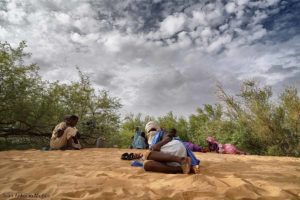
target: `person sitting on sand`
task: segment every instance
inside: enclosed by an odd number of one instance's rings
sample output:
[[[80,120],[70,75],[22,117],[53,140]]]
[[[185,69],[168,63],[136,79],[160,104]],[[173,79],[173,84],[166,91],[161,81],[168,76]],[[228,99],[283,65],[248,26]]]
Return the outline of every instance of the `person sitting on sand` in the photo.
[[[210,152],[214,151],[218,153],[229,154],[244,154],[246,153],[240,150],[235,146],[231,144],[222,144],[217,141],[214,137],[210,136],[206,138],[206,140],[208,144],[208,148]]]
[[[145,132],[144,134],[144,138],[142,135],[142,131],[141,133],[139,127],[136,127],[136,129],[134,137],[132,141],[132,148],[137,149],[146,149],[147,145],[146,143]]]
[[[176,136],[176,129],[172,129],[169,134],[159,130],[159,125],[155,122],[152,121],[147,124],[145,129],[150,136],[147,143],[151,144],[150,146],[150,151],[147,151],[144,156],[145,161],[144,164],[144,169],[147,171],[161,172],[168,173],[184,173],[186,174],[190,172],[191,166],[195,166],[194,171],[198,168],[199,161],[193,154],[189,149],[187,149],[181,141],[176,139],[172,139]],[[152,133],[155,131],[157,133]]]
[[[75,127],[79,119],[78,116],[74,115],[69,115],[71,116],[66,116],[64,122],[59,123],[54,129],[52,133],[52,136],[50,141],[50,145],[51,149],[59,149],[63,150],[68,149],[81,149],[81,146],[79,140],[78,140],[80,136],[78,131]]]

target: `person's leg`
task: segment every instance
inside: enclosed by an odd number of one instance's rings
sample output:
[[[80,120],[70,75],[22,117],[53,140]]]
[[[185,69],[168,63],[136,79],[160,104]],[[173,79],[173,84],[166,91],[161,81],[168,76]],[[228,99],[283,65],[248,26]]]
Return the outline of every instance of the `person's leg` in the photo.
[[[73,137],[72,136],[73,141],[75,144],[79,144],[79,140],[77,139],[77,135]]]
[[[175,162],[180,163],[185,160],[185,157],[180,157],[173,155],[157,151],[151,151],[148,156],[147,159],[148,160],[152,160],[160,162]]]
[[[50,143],[50,147],[53,149],[60,150],[58,149],[63,150],[64,150],[67,145],[68,141],[67,140],[67,136],[65,132],[64,131],[63,135],[59,136],[61,137],[56,137],[55,139],[51,139]]]
[[[191,151],[198,152],[202,152],[202,148],[199,146],[195,144],[193,144],[193,150]]]
[[[185,173],[183,174],[187,174],[190,172],[191,164],[191,158],[187,157],[180,157],[173,155],[161,152],[155,151],[148,151],[145,157],[146,160],[150,160],[164,163],[171,162],[176,162],[180,164],[181,172]],[[173,173],[174,169],[164,167],[166,166],[163,163],[162,165],[155,164],[155,168],[156,172],[158,169],[160,173],[160,171],[165,171],[172,170],[169,172],[166,173]],[[170,167],[174,167],[172,166],[167,166]],[[151,167],[153,167],[152,164]]]
[[[163,163],[156,161],[152,160],[148,160],[144,162],[144,167],[145,171],[159,172],[164,173],[181,173],[183,172],[181,167],[179,166],[169,166]]]
[[[66,148],[71,149],[73,148],[73,144],[72,146],[73,142],[73,138],[72,137],[68,139],[67,142]]]
[[[77,129],[70,127],[68,127],[65,131],[67,142],[65,148],[68,149],[77,149],[75,150],[81,149],[81,146],[78,139],[77,138],[77,131],[78,133]]]
[[[81,144],[80,146],[78,139],[77,142],[79,143],[76,143],[78,144],[74,143],[74,137],[70,137],[72,138],[67,139],[67,141],[65,145],[60,148],[60,150],[77,150],[81,149]]]

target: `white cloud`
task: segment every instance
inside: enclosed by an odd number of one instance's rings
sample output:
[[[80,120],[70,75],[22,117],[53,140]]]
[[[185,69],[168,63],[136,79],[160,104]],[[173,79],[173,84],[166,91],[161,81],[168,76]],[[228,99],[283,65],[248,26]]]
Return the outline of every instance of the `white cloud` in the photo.
[[[222,1],[201,1],[197,3],[182,0],[162,1],[103,0],[99,1],[63,1],[11,0],[1,2],[0,15],[0,40],[9,42],[15,45],[22,40],[26,40],[28,45],[28,51],[32,52],[32,61],[40,64],[42,76],[49,81],[60,80],[64,82],[77,80],[76,65],[89,75],[95,87],[110,90],[112,94],[121,98],[124,105],[123,112],[142,112],[153,115],[159,115],[171,110],[178,114],[186,115],[194,111],[196,107],[206,103],[214,103],[216,99],[214,94],[216,81],[221,81],[227,90],[234,93],[238,90],[240,82],[247,78],[256,77],[275,87],[288,83],[295,83],[300,74],[297,70],[289,70],[300,68],[299,28],[295,25],[289,25],[292,20],[288,16],[296,17],[297,3],[289,11],[288,15],[281,10],[285,6],[281,1],[273,0],[252,1],[248,0]],[[276,66],[283,66],[277,69],[276,73],[269,72]]]
[[[169,37],[176,33],[177,32],[183,29],[186,22],[186,18],[185,15],[180,13],[181,14],[177,14],[169,16],[161,22],[160,26],[160,30],[163,37]]]
[[[24,19],[26,15],[25,11],[21,8],[17,6],[16,2],[12,1],[7,4],[7,20],[11,23],[16,25],[20,25],[20,24],[24,23]]]
[[[230,14],[235,12],[236,8],[236,6],[234,2],[230,2],[226,4],[225,7],[226,11]]]
[[[55,13],[55,16],[58,21],[62,24],[69,24],[71,20],[69,15],[64,13]]]
[[[119,52],[121,49],[122,37],[118,32],[115,32],[108,34],[103,38],[103,42],[108,51],[115,52]]]

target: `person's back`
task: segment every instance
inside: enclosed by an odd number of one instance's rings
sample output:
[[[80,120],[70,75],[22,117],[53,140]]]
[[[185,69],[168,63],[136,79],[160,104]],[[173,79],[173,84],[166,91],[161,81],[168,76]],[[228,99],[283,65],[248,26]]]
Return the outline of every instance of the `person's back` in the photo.
[[[141,136],[138,136],[135,142],[134,147],[134,148],[139,149],[145,149],[146,147],[145,139]]]

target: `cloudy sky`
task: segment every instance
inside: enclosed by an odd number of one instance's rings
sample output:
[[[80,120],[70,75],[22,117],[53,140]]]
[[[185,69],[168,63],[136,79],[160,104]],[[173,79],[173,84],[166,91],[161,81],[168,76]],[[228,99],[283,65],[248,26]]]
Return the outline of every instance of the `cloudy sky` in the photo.
[[[271,85],[278,94],[284,86],[293,85],[300,89],[300,0],[159,0],[34,0],[0,0],[0,40],[16,45],[22,40],[26,40],[28,45],[27,50],[32,53],[31,61],[37,63],[40,67],[40,73],[44,79],[52,81],[58,80],[66,82],[78,79],[76,69],[77,65],[85,73],[89,75],[95,88],[110,90],[112,95],[120,98],[123,105],[122,113],[142,113],[158,116],[172,110],[176,115],[187,115],[194,112],[196,108],[206,103],[215,103],[217,99],[215,94],[217,81],[222,83],[226,91],[233,93],[238,92],[240,83],[245,79],[254,78],[265,84]]]

